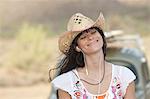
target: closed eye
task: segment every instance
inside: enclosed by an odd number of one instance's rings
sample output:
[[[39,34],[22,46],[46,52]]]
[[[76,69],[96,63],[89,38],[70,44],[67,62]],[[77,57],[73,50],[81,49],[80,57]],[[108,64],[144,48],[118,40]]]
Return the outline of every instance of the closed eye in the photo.
[[[86,36],[81,36],[80,38],[81,40],[86,38]]]
[[[96,32],[97,31],[93,31],[92,33],[91,31],[91,34],[95,34]]]
[[[83,34],[80,38],[81,40],[85,39],[88,35],[86,33],[85,35]],[[90,35],[91,34],[94,34],[98,31],[94,30],[96,31],[91,31]]]

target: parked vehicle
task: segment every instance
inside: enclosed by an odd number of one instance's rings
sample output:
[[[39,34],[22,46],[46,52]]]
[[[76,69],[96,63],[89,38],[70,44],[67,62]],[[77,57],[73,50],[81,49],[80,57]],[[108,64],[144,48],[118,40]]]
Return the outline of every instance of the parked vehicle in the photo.
[[[108,46],[107,51],[106,60],[112,62],[112,63],[120,65],[125,66],[131,70],[132,70],[134,74],[135,74],[137,78],[135,81],[136,87],[136,99],[149,99],[150,95],[150,79],[148,63],[144,52],[144,48],[142,42],[142,41],[139,35],[128,35],[123,33],[123,31],[118,31],[119,30],[115,31],[107,32],[105,33],[106,37]],[[52,89],[49,99],[57,99],[56,96],[56,92]]]
[[[149,71],[148,62],[146,58],[144,48],[142,42],[142,41],[139,35],[129,35],[122,33],[120,32],[122,31],[114,31],[110,33],[110,34],[107,38],[108,44],[107,55],[106,59],[111,62],[115,64],[116,64],[128,67],[130,69],[131,69],[136,76],[138,78],[135,80],[136,88],[136,99],[149,99],[150,97],[150,78]]]

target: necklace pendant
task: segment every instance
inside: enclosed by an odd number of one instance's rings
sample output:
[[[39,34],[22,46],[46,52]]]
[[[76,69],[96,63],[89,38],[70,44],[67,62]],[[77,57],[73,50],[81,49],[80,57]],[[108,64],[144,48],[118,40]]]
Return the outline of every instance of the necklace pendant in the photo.
[[[89,75],[88,70],[86,67],[86,75],[88,76]]]

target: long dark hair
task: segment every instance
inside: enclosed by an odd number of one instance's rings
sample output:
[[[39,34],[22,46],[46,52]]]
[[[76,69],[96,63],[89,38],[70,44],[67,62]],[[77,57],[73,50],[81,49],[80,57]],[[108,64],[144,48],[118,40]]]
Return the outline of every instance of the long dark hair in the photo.
[[[99,32],[102,37],[103,41],[103,45],[102,50],[103,50],[104,58],[105,60],[106,52],[106,48],[107,46],[105,37],[104,33],[100,28],[96,27],[92,27],[88,29],[84,31],[83,31],[78,35],[76,37],[73,41],[68,52],[66,54],[65,52],[65,57],[58,62],[57,66],[58,67],[54,69],[58,69],[59,68],[58,74],[57,76],[72,70],[79,67],[83,68],[85,66],[83,54],[82,52],[77,52],[76,50],[77,42],[78,38],[82,35],[82,33],[89,30],[90,29],[95,29]],[[49,71],[50,72],[52,69]],[[51,76],[50,79],[51,81]]]

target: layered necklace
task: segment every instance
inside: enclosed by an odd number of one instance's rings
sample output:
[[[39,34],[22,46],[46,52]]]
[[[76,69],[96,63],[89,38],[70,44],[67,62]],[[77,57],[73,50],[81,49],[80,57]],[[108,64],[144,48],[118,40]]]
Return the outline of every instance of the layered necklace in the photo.
[[[104,78],[105,74],[105,63],[104,65],[103,74],[101,80],[100,78],[98,83],[92,83],[83,79],[79,79],[82,81],[88,84],[93,85],[97,85],[101,84]]]
[[[104,63],[103,68],[103,72],[101,80],[99,77],[99,81],[98,83],[92,83],[84,79],[79,78],[81,79],[80,80],[90,85],[98,85],[98,92],[96,93],[100,94],[100,89],[101,91],[100,87],[101,89],[101,84],[104,79],[105,73],[105,61],[103,61]],[[86,73],[87,77],[89,73],[88,70],[87,62],[85,58],[85,54],[83,52],[85,65]],[[98,64],[99,68],[99,76],[101,75],[100,72],[100,64]],[[100,57],[99,55],[99,59],[100,61]]]

